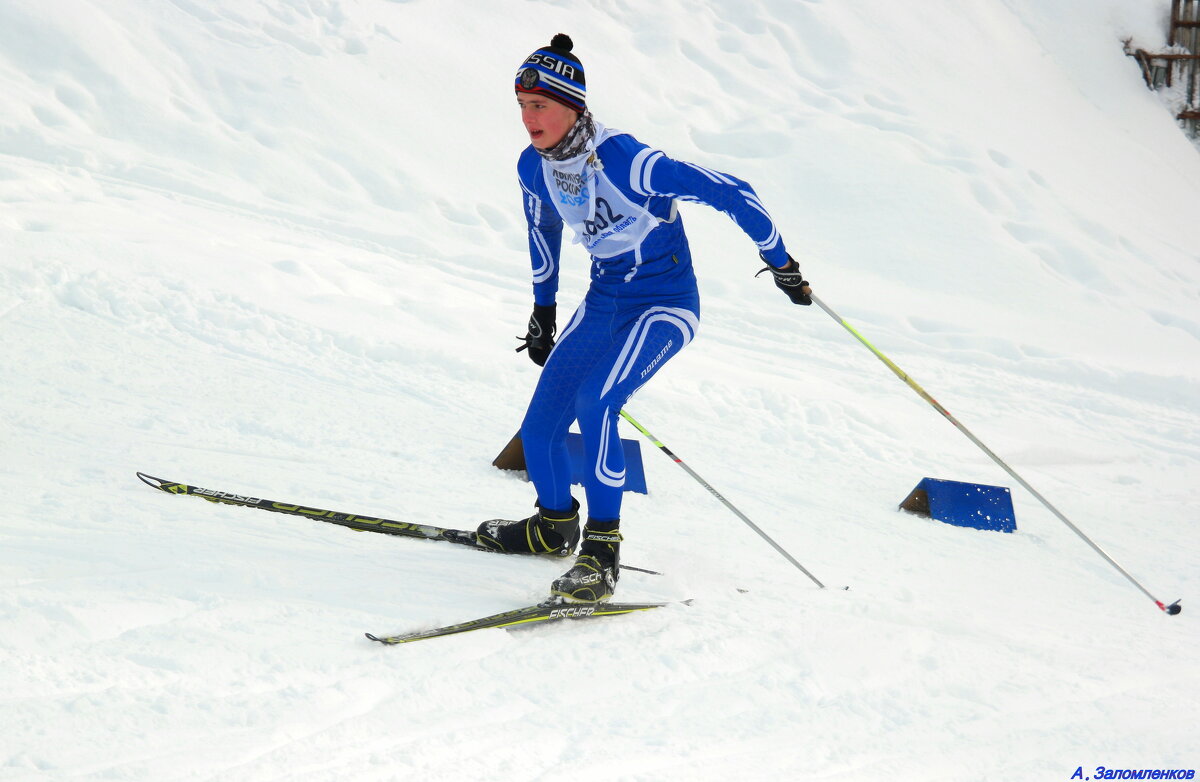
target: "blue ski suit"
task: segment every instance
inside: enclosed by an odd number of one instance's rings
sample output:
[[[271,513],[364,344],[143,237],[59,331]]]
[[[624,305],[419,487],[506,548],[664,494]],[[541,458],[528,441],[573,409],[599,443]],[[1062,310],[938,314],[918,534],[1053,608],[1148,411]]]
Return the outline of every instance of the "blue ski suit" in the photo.
[[[543,510],[566,511],[572,509],[571,472],[565,437],[572,422],[578,419],[586,463],[584,483],[588,517],[601,521],[618,520],[625,477],[624,455],[618,433],[617,416],[628,399],[694,338],[699,324],[699,297],[687,238],[676,202],[701,202],[728,214],[756,244],[763,259],[774,267],[786,266],[789,256],[775,224],[749,184],[732,176],[673,159],[626,134],[598,126],[594,153],[563,163],[543,159],[531,145],[519,156],[518,171],[527,222],[535,304],[556,304],[563,223],[570,225],[591,256],[591,283],[585,298],[564,327],[544,367],[521,426],[521,436],[527,469]]]

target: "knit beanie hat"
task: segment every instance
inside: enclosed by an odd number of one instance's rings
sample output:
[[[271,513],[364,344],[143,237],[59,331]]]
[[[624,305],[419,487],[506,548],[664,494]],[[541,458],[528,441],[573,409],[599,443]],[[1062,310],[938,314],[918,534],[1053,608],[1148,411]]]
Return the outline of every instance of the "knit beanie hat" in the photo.
[[[516,75],[515,88],[518,93],[530,93],[542,95],[581,113],[586,110],[586,84],[584,70],[580,61],[571,51],[573,43],[570,37],[561,33],[554,36],[549,46],[538,49],[525,60]]]

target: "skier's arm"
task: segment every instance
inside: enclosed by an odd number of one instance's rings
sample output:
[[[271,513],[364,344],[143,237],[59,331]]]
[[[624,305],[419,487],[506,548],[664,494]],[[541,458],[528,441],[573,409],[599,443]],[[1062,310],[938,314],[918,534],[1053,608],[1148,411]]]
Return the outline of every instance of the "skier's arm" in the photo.
[[[536,305],[547,306],[555,304],[558,287],[559,262],[563,222],[555,209],[543,200],[542,196],[522,180],[521,185],[524,198],[524,211],[528,228],[528,241],[532,267],[534,298]]]
[[[645,148],[634,158],[631,168],[631,186],[638,194],[660,196],[706,204],[729,215],[756,244],[763,259],[772,267],[781,268],[788,264],[789,258],[785,245],[773,220],[749,183],[730,175],[715,171],[690,163],[673,160],[659,150]]]

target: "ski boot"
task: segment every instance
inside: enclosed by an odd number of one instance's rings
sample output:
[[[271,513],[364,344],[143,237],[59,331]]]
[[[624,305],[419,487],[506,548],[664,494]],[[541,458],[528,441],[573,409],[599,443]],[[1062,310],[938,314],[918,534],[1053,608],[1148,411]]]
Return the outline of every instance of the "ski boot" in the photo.
[[[598,602],[610,599],[614,593],[619,574],[619,550],[622,537],[618,529],[619,521],[601,522],[589,519],[583,531],[583,542],[574,565],[564,574],[552,583],[551,594],[571,602]]]
[[[573,499],[571,509],[565,512],[547,511],[538,504],[538,512],[528,518],[520,520],[507,520],[497,519],[484,522],[478,526],[476,541],[478,546],[499,552],[525,554],[550,554],[562,557],[570,556],[580,538],[579,523],[579,502]]]

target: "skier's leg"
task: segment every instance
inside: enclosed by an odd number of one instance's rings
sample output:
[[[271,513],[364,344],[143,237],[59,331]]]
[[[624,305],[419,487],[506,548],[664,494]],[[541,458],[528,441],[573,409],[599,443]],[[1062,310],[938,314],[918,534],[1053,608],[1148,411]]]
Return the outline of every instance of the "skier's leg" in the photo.
[[[563,331],[542,372],[521,427],[521,437],[527,471],[537,493],[537,513],[520,520],[495,519],[479,524],[477,540],[481,546],[514,553],[551,553],[566,557],[572,552],[579,538],[579,503],[571,496],[571,468],[566,446],[566,434],[575,416],[575,398],[592,362],[604,347],[592,332],[600,318],[587,319],[587,306],[581,305]]]
[[[692,339],[699,324],[694,308],[655,306],[641,311],[621,333],[603,359],[597,362],[577,391],[575,407],[584,444],[585,462],[585,487],[588,515],[579,556],[574,567],[552,585],[552,593],[574,600],[597,601],[611,597],[619,573],[620,513],[625,477],[624,454],[618,431],[618,415],[625,402]]]

